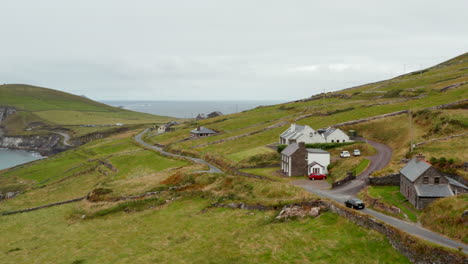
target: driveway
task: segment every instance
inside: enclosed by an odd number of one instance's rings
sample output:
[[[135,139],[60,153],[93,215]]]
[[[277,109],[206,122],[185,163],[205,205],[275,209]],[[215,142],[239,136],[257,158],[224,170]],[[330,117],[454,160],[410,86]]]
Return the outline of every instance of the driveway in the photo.
[[[157,151],[163,155],[167,156],[172,157],[184,158],[192,161],[198,163],[205,165],[209,167],[209,171],[197,171],[200,173],[206,172],[209,173],[224,173],[224,172],[215,166],[201,159],[186,156],[170,153],[165,151],[161,148],[156,146],[153,146],[147,143],[142,140],[142,136],[147,133],[149,129],[145,129],[144,131],[134,137],[135,140],[146,147]]]

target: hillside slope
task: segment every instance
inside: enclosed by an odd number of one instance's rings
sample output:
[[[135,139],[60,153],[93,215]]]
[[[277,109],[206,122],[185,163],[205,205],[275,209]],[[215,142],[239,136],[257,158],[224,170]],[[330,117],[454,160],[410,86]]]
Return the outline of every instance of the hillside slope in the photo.
[[[163,123],[173,119],[173,118],[135,112],[106,105],[83,97],[51,89],[21,84],[6,84],[0,86],[0,106],[16,108],[17,112],[4,120],[2,124],[7,135],[15,135],[32,134],[44,127],[51,128],[65,128],[77,134],[83,134],[100,130],[99,128],[85,128],[80,125],[115,125],[116,123],[129,124],[158,123]]]

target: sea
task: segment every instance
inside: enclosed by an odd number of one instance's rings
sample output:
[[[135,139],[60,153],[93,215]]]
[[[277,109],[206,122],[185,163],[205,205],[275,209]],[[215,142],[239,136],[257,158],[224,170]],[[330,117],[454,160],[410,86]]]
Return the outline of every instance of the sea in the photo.
[[[250,101],[100,101],[103,103],[113,106],[135,111],[163,116],[167,116],[179,118],[196,118],[197,115],[201,113],[206,114],[216,111],[218,111],[224,114],[230,114],[252,109],[259,106],[263,106],[282,103],[287,101],[259,101],[254,100]]]
[[[47,158],[45,157],[40,155],[39,153],[35,152],[28,151],[22,150],[16,150],[6,149],[0,148],[0,170],[18,165],[40,159]]]

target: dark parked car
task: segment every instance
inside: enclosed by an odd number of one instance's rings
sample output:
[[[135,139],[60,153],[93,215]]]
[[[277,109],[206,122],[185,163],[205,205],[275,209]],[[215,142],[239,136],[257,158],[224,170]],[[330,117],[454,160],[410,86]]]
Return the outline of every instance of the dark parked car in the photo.
[[[346,201],[345,200],[345,205],[350,208],[359,209],[364,209],[365,207],[364,203],[359,199],[350,199]]]
[[[328,177],[324,174],[313,173],[308,176],[310,180],[318,180],[325,179]]]

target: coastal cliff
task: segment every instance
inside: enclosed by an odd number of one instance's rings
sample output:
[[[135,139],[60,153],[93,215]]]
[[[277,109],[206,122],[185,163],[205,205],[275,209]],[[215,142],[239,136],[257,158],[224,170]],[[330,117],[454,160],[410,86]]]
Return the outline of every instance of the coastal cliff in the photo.
[[[16,149],[25,150],[35,151],[40,153],[44,155],[50,155],[58,153],[66,150],[71,148],[63,145],[61,137],[57,135],[42,135],[40,136],[0,136],[0,148]]]
[[[58,153],[65,150],[69,149],[69,147],[63,145],[61,137],[58,135],[53,134],[49,135],[42,135],[20,136],[4,136],[2,121],[6,119],[7,117],[16,113],[18,111],[14,108],[10,107],[0,106],[0,148],[16,149],[25,150],[35,151],[40,153],[44,155],[49,155]]]

